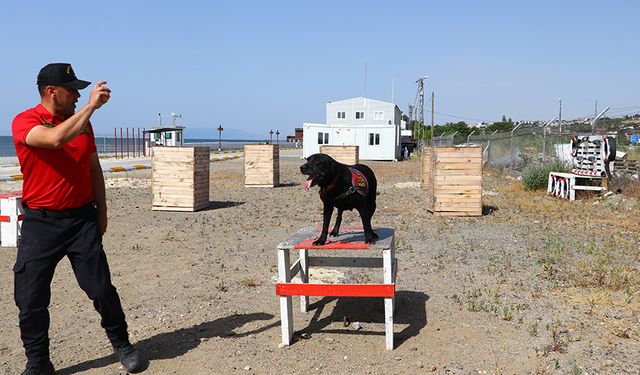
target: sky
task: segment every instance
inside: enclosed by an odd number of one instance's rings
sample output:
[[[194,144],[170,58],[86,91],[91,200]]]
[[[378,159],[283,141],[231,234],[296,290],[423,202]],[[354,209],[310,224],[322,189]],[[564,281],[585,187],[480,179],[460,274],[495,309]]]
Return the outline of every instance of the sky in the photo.
[[[164,125],[172,123],[171,112],[182,116],[178,123],[187,127],[186,135],[217,139],[216,127],[223,125],[222,138],[267,139],[269,130],[278,130],[283,138],[306,122],[325,123],[326,102],[362,96],[396,103],[405,114],[417,98],[417,79],[425,75],[425,121],[430,124],[431,92],[435,92],[435,122],[494,122],[505,116],[515,120],[549,120],[558,115],[561,98],[563,119],[593,116],[597,100],[599,109],[611,106],[611,116],[640,113],[640,58],[638,17],[640,2],[632,0],[448,1],[192,1],[31,1],[5,0],[0,6],[0,135],[11,135],[11,123],[15,115],[40,103],[35,83],[38,70],[49,62],[70,62],[79,78],[94,82],[105,79],[112,90],[112,99],[91,117],[96,134],[113,134],[113,128],[158,126],[160,113]],[[87,103],[84,95],[79,104]]]

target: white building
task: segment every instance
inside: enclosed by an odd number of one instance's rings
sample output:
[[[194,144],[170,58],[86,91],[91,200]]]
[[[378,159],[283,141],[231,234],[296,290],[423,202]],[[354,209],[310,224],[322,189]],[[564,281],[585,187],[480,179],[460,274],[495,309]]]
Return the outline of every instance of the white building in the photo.
[[[164,127],[160,126],[158,127],[152,127],[149,129],[144,131],[145,135],[145,150],[148,155],[152,155],[152,148],[156,146],[167,146],[172,147],[184,145],[183,133],[185,126],[178,126]]]
[[[400,156],[401,111],[395,104],[387,102],[360,97],[330,102],[326,104],[326,124],[304,123],[303,150],[304,158],[316,153],[318,153],[321,145],[359,145],[359,160],[398,160]]]

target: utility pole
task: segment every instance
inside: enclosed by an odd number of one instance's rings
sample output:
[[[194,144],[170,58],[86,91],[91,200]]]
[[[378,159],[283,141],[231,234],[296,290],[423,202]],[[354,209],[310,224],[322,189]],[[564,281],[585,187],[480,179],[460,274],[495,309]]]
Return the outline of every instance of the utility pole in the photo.
[[[367,94],[367,58],[365,58],[364,63],[364,97],[366,100]]]
[[[435,94],[432,90],[431,106],[432,104],[431,113],[431,138],[430,136],[431,141],[430,143],[434,142],[433,141],[434,133],[434,116],[435,112],[434,111],[435,107],[434,103],[435,95]]]
[[[269,133],[270,137],[269,140],[269,144],[272,144],[272,137],[274,133],[272,129],[271,129]]]
[[[224,129],[222,128],[221,123],[217,129],[219,133],[219,142],[218,151],[222,150],[221,149],[221,133]]]
[[[560,142],[562,145],[562,119],[561,115],[562,111],[562,100],[563,99],[559,98],[559,113],[558,118],[559,126]]]
[[[275,135],[276,133],[276,144],[279,144],[279,134],[280,134],[279,130],[276,130]]]
[[[597,116],[598,110],[598,102],[599,101],[595,100],[595,104],[594,119],[594,121]]]
[[[424,134],[423,135],[424,121],[424,81],[430,76],[422,76],[415,82],[419,84],[418,85],[418,114],[417,112],[418,118],[418,126],[420,127],[419,136],[420,140],[423,140]]]

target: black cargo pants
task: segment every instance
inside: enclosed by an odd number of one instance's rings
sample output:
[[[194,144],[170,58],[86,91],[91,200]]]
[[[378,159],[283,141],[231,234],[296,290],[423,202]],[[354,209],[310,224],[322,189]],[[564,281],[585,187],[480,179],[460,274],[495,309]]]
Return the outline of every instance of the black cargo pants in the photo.
[[[48,332],[50,320],[48,310],[51,294],[50,286],[58,262],[67,255],[78,283],[92,301],[95,308],[101,316],[101,324],[112,344],[120,345],[128,341],[127,325],[118,294],[111,282],[109,269],[98,226],[97,208],[91,203],[79,208],[61,211],[39,210],[26,209],[21,230],[21,238],[18,248],[17,260],[13,270],[15,283],[14,290],[15,303],[19,309],[19,325],[28,365],[41,366],[49,361],[49,341]]]

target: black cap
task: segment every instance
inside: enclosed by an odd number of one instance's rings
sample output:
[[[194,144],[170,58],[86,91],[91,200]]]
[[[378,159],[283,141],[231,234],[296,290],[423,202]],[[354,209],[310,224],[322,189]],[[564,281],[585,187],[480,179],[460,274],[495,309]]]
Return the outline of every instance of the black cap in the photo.
[[[90,82],[77,79],[77,78],[70,63],[50,63],[41,69],[37,78],[37,86],[61,86],[76,90],[80,90],[85,88],[92,83]]]

